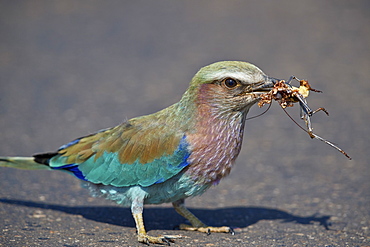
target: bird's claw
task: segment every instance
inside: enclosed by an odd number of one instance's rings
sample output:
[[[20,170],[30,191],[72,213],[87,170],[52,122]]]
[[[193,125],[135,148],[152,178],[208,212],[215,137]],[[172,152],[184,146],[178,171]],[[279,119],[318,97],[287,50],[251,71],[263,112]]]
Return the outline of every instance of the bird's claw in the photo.
[[[174,239],[178,239],[184,237],[180,235],[167,235],[155,237],[147,235],[148,234],[139,234],[138,237],[138,241],[147,245],[154,244],[164,244],[170,246],[170,244],[175,242]]]
[[[184,224],[180,224],[179,227],[180,230],[197,231],[205,233],[208,235],[209,235],[212,233],[230,233],[231,235],[235,235],[235,234],[234,230],[230,227],[226,226],[216,227],[207,226],[201,227],[195,227],[188,225]]]

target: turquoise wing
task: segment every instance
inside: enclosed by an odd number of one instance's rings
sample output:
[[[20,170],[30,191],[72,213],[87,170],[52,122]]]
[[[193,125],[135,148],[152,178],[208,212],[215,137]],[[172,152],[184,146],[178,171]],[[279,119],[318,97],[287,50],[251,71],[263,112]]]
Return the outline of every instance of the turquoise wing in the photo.
[[[104,130],[94,134],[74,140],[68,144],[63,146],[58,150],[58,154],[49,159],[49,166],[54,169],[59,169],[66,170],[74,174],[78,178],[98,184],[112,185],[118,187],[140,185],[144,187],[163,182],[177,174],[187,166],[189,165],[188,160],[190,153],[187,141],[185,135],[171,134],[162,126],[154,126],[146,129],[126,123],[111,129]]]

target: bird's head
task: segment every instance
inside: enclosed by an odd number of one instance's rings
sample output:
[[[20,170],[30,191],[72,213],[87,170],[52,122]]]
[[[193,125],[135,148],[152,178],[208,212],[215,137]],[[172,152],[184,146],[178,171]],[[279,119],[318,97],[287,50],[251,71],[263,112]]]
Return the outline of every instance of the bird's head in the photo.
[[[263,71],[254,65],[246,62],[236,61],[220,61],[202,68],[196,73],[191,82],[187,92],[188,96],[195,98],[198,104],[203,104],[208,105],[210,110],[214,110],[218,112],[248,112],[249,108],[259,100],[259,95],[268,91],[273,87],[275,80],[276,79],[266,76]]]

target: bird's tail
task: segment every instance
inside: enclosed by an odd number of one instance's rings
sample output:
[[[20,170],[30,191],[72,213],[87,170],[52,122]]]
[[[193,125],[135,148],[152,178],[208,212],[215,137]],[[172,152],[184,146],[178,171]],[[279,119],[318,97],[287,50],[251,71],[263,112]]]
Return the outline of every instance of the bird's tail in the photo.
[[[10,167],[19,169],[34,170],[51,170],[51,169],[48,165],[36,162],[34,157],[0,157],[0,166],[3,167]]]

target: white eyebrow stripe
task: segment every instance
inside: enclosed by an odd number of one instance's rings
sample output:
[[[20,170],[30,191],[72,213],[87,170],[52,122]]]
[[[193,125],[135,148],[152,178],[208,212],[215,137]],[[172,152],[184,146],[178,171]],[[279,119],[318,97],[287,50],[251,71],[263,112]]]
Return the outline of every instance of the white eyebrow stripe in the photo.
[[[245,72],[238,71],[232,72],[234,71],[219,70],[221,71],[218,71],[209,75],[209,79],[218,80],[230,77],[230,78],[234,78],[240,81],[244,81],[246,82],[251,81],[253,80],[253,76]]]

